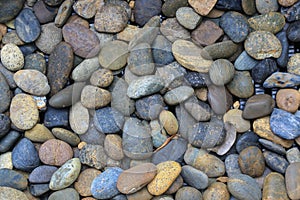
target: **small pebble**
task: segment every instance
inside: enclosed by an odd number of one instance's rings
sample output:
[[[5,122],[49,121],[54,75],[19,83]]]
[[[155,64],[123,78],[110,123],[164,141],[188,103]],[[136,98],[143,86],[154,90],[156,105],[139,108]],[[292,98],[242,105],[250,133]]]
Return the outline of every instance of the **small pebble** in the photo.
[[[4,187],[0,187],[0,199],[4,199],[17,200],[23,199],[21,200],[28,200],[27,196],[21,191],[16,189],[14,189],[10,187],[6,187],[2,186]]]
[[[290,149],[286,152],[286,156],[289,163],[291,163],[300,162],[300,152],[298,148],[296,147]]]
[[[287,153],[285,149],[285,148],[278,144],[277,144],[265,139],[260,139],[258,140],[260,144],[264,146],[266,148],[274,152],[279,154],[284,155]]]
[[[264,81],[263,86],[265,88],[271,88],[275,87],[282,88],[292,87],[300,85],[300,76],[288,73],[282,72],[276,72],[272,74]]]
[[[0,169],[6,168],[7,169],[13,169],[12,156],[12,152],[7,152],[0,155]]]
[[[162,110],[165,105],[164,101],[161,95],[157,94],[153,94],[155,95],[152,95],[138,99],[135,103],[136,114],[141,118],[147,120],[153,120],[158,118]]]
[[[90,196],[92,195],[91,190],[91,186],[93,181],[97,176],[101,174],[101,171],[92,168],[88,168],[88,169],[83,170],[80,174],[77,180],[74,184],[74,186],[76,190],[80,195],[85,197],[86,196]]]
[[[185,187],[180,188],[176,193],[175,199],[178,200],[185,200],[186,198],[190,200],[197,200],[202,199],[202,195],[200,191],[192,187],[188,186],[183,186]]]
[[[19,132],[15,131],[10,131],[9,133],[0,140],[0,152],[6,152],[11,149],[18,140],[21,135]]]
[[[72,146],[77,146],[80,141],[80,138],[74,133],[66,129],[60,128],[53,128],[52,131],[53,135],[58,139],[62,140],[62,141],[66,142]]]
[[[233,79],[235,70],[233,64],[227,60],[223,59],[219,59],[215,61],[214,61],[211,66],[209,70],[209,76],[211,81],[216,85],[224,85],[228,83]]]
[[[104,88],[109,86],[113,81],[113,74],[110,70],[106,69],[100,69],[93,72],[93,73],[90,79],[90,83],[95,86]]]
[[[257,31],[268,31],[274,34],[278,33],[284,27],[285,23],[285,19],[283,15],[277,12],[270,12],[265,14],[252,17],[249,19],[248,20],[250,27]],[[272,23],[269,22],[272,21]]]
[[[285,157],[279,155],[275,153],[269,151],[265,151],[263,154],[266,162],[266,165],[270,167],[270,168],[276,172],[278,172],[284,174],[289,164]]]
[[[16,189],[20,190],[24,190],[27,188],[28,184],[26,177],[24,176],[20,173],[16,171],[9,169],[0,169],[0,186],[10,187]]]
[[[266,79],[267,78],[273,73],[277,71],[277,65],[275,60],[271,59],[265,59],[259,62],[253,67],[251,71],[251,75],[254,81],[260,84],[262,84]]]
[[[195,29],[198,24],[201,23],[202,17],[195,12],[192,8],[188,7],[182,7],[178,9],[177,8],[176,14],[176,18],[180,24],[186,28],[191,30]]]
[[[75,189],[71,188],[68,188],[54,192],[49,196],[48,200],[60,200],[62,199],[67,200],[80,200],[79,194],[78,193]]]
[[[189,184],[188,185],[200,190],[200,189],[204,189],[207,188],[208,184],[208,178],[206,174],[201,171],[194,168],[188,165],[186,165],[182,167],[181,175],[185,183]]]
[[[266,94],[260,94],[252,96],[248,99],[245,106],[243,111],[242,116],[245,119],[251,119],[260,118],[269,115],[272,111],[275,106],[275,102],[270,95]]]
[[[110,134],[105,137],[104,145],[104,149],[107,155],[111,158],[115,160],[122,160],[124,157],[124,155],[122,147],[122,138],[118,135],[114,134]]]
[[[226,174],[227,172],[228,177],[232,177],[230,176],[237,174],[242,174],[241,170],[240,169],[238,161],[239,157],[239,155],[237,154],[231,154],[227,156],[225,160]]]
[[[294,89],[281,89],[277,92],[276,97],[276,101],[278,108],[289,112],[294,113],[298,110],[300,103],[300,92]]]
[[[159,15],[160,11],[161,13],[162,5],[162,1],[160,0],[156,0],[152,2],[151,3],[146,0],[141,0],[134,3],[134,11],[135,21],[136,21],[138,25],[142,26],[148,22],[152,16]]]
[[[216,183],[212,183],[204,192],[203,195],[203,200],[229,200],[230,198],[230,193],[228,191],[227,187],[224,183],[218,182],[214,182]]]
[[[42,165],[37,167],[29,174],[29,178],[28,178],[30,183],[46,183],[50,182],[51,178],[53,174],[58,168],[54,166]]]
[[[1,50],[1,61],[4,67],[11,71],[16,71],[22,69],[24,65],[24,57],[19,47],[14,44],[11,43],[5,44]]]
[[[165,93],[164,98],[165,102],[170,105],[176,105],[183,102],[192,96],[194,92],[193,88],[188,86],[180,86]]]
[[[250,129],[250,121],[243,118],[242,115],[243,111],[238,109],[232,109],[225,113],[223,117],[224,122],[228,122],[232,124],[236,127],[236,131],[242,133],[240,132],[244,132]]]
[[[235,73],[232,81],[227,84],[226,86],[230,93],[240,98],[248,98],[253,95],[254,91],[254,87],[253,85],[251,76],[249,72],[247,71],[235,71]]]
[[[108,157],[105,153],[103,146],[99,145],[87,144],[79,151],[79,158],[81,163],[97,169],[103,169],[106,165]]]

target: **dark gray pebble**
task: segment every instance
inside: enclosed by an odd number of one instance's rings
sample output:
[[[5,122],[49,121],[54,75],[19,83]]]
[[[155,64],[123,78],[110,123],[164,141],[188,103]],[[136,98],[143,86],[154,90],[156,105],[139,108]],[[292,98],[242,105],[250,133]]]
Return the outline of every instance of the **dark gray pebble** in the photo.
[[[46,62],[45,57],[38,53],[32,53],[34,54],[30,54],[25,57],[24,69],[34,69],[39,71],[44,74],[46,73]]]
[[[104,142],[106,135],[103,133],[98,131],[94,124],[94,121],[92,120],[90,120],[90,123],[88,131],[84,134],[80,134],[79,136],[81,140],[89,144],[100,145],[104,146]]]
[[[161,95],[160,94],[156,94],[154,95],[148,96],[137,100],[135,103],[135,106],[137,114],[140,118],[147,120],[150,120],[157,119],[160,113],[163,109],[165,105],[164,101]]]
[[[276,35],[276,36],[279,40],[281,44],[282,48],[282,52],[280,56],[280,57],[276,59],[278,66],[283,68],[287,66],[289,58],[289,45],[286,31],[282,31],[277,34]]]
[[[203,172],[191,166],[187,165],[186,165],[182,167],[181,175],[184,181],[184,182],[193,187],[197,189],[205,189],[208,185],[208,179],[207,175]]]
[[[273,170],[280,173],[284,174],[289,164],[287,160],[284,157],[277,154],[269,151],[265,151],[263,154],[265,159],[266,164]]]
[[[50,182],[51,178],[53,174],[58,168],[54,166],[42,165],[36,168],[29,174],[29,178],[28,178],[30,183],[46,183]]]
[[[11,92],[8,84],[4,76],[0,72],[0,97],[1,101],[0,106],[0,113],[2,113],[8,109],[9,108],[12,96],[12,92]],[[1,136],[1,132],[0,134]]]
[[[238,161],[239,157],[239,155],[237,154],[231,154],[227,156],[225,160],[225,164],[226,172],[228,176],[229,177],[230,177],[236,174],[240,174],[242,173],[240,169]]]
[[[33,196],[37,197],[42,195],[49,191],[50,190],[49,185],[50,184],[31,184],[29,188],[30,188],[30,192]]]
[[[287,30],[287,35],[288,39],[292,42],[300,42],[300,21],[296,21],[290,24],[288,29]]]
[[[236,149],[238,152],[239,153],[244,149],[250,146],[255,146],[259,147],[258,139],[259,139],[258,135],[253,132],[249,131],[250,132],[243,133],[237,140],[236,145]]]
[[[222,10],[231,10],[240,11],[242,10],[241,1],[242,0],[218,0],[217,5],[216,3],[216,8]]]
[[[10,131],[6,136],[1,139],[0,140],[0,152],[2,153],[6,152],[12,148],[13,146],[17,141],[21,135],[19,132],[15,131]]]
[[[145,0],[139,0],[135,2],[134,11],[135,20],[138,25],[142,26],[148,22],[152,17],[161,13],[162,5],[162,1],[160,0],[155,0],[151,1]]]
[[[300,19],[300,2],[297,2],[297,3],[290,7],[289,8],[281,7],[281,13],[284,14],[288,22],[292,22],[297,20]]]
[[[251,73],[252,79],[257,83],[262,84],[265,80],[268,77],[273,73],[277,71],[278,68],[277,67],[276,61],[272,59],[265,59],[261,61],[257,63],[257,64],[253,69],[252,67]]]
[[[265,88],[271,88],[275,87],[284,88],[292,87],[300,85],[300,76],[297,75],[284,72],[276,72],[272,74],[264,81],[263,86]]]
[[[56,109],[49,106],[46,111],[44,117],[44,125],[49,128],[58,127],[63,127],[67,128],[69,125],[69,109]]]
[[[203,73],[193,72],[190,72],[186,73],[184,77],[185,77],[186,81],[194,88],[198,88],[205,87],[207,84],[208,75]]]
[[[13,78],[14,75],[15,74],[6,68],[1,64],[0,65],[0,73],[2,73],[2,74],[5,78],[8,84],[11,89],[15,89],[17,86]]]
[[[10,119],[7,115],[3,114],[0,114],[0,138],[1,138],[7,134],[9,132],[11,123]]]
[[[164,36],[158,35],[152,44],[152,54],[154,63],[158,66],[163,66],[169,64],[174,61],[174,57],[172,53],[172,43],[167,39]]]
[[[4,23],[9,21],[15,18],[20,11],[23,7],[25,0],[15,0],[7,1],[3,0],[1,1],[0,2],[0,23]]]
[[[19,46],[19,47],[24,56],[26,56],[35,52],[37,49],[36,45],[33,43],[27,43],[29,44],[25,44],[21,46]]]
[[[54,7],[51,7],[45,4],[44,1],[40,0],[35,3],[33,7],[33,10],[37,18],[41,24],[47,23],[53,21],[57,13],[58,8]]]

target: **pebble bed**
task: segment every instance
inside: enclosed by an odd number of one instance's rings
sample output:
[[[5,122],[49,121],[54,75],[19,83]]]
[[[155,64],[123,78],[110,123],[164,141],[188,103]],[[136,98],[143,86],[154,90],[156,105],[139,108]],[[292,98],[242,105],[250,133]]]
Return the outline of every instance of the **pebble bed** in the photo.
[[[271,199],[292,200],[300,199],[300,89],[300,2],[295,0],[109,0],[0,0],[0,200],[93,200],[97,199],[128,200],[267,200]]]

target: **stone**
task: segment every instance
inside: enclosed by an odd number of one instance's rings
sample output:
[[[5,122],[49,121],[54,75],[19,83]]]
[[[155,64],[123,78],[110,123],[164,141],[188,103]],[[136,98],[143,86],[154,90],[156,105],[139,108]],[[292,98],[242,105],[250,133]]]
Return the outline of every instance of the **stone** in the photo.
[[[18,128],[22,130],[28,130],[34,127],[37,123],[39,119],[39,114],[37,106],[32,96],[25,94],[16,94],[18,95],[14,96],[11,102],[10,109],[10,118],[13,124]]]
[[[295,163],[293,163],[288,166],[286,171],[285,174],[285,182],[288,196],[292,199],[296,199],[300,197],[300,192],[298,187],[299,185],[299,179],[297,178],[299,175],[299,168],[300,164],[297,162]]]
[[[35,168],[40,165],[40,161],[37,150],[35,148],[32,142],[29,140],[25,138],[24,138],[19,141],[19,143],[13,148],[12,153],[12,158],[13,166],[17,169],[28,172],[28,171],[32,171]]]
[[[29,178],[28,178],[30,183],[48,183],[50,181],[53,174],[58,168],[54,166],[42,165],[36,168],[29,174]]]
[[[73,4],[73,8],[76,13],[82,17],[88,19],[94,17],[96,13],[98,6],[102,5],[101,4],[101,1],[96,0],[92,0],[86,1],[81,0],[79,1],[78,1]]]
[[[247,71],[235,71],[234,77],[233,77],[232,81],[227,84],[226,86],[230,93],[240,98],[248,98],[253,95],[254,91],[254,87],[253,85],[251,76],[249,72]]]
[[[113,75],[112,71],[111,71],[107,69],[99,69],[94,72],[93,73],[90,79],[90,83],[95,86],[104,88],[109,86],[113,81],[114,78]]]
[[[102,145],[103,147],[105,138],[106,135],[103,133],[98,131],[95,126],[94,123],[94,122],[91,118],[88,131],[84,134],[80,135],[79,136],[82,142],[86,142],[88,144]]]
[[[254,67],[258,65],[259,61],[258,61],[254,59],[250,56],[248,54],[246,51],[243,51],[236,59],[234,63],[234,65],[235,69],[243,71],[244,70],[250,70],[254,68]],[[264,61],[263,59],[262,63]],[[262,66],[261,68],[263,68]]]
[[[219,0],[215,6],[217,9],[224,10],[231,10],[240,11],[242,10],[241,5],[241,0]]]
[[[215,43],[207,46],[202,49],[207,52],[213,60],[225,58],[229,58],[234,55],[234,54],[237,50],[238,49],[238,45],[233,42],[234,41],[228,40],[229,41],[224,41]]]
[[[48,183],[46,184],[31,184],[29,188],[30,188],[30,193],[35,196],[40,196],[44,194],[50,190],[49,188],[49,184]]]
[[[250,16],[255,14],[256,13],[256,9],[255,0],[241,0],[241,5],[244,12],[248,15],[250,15]]]
[[[24,190],[27,188],[28,184],[27,179],[20,173],[16,171],[9,169],[0,169],[0,178],[1,178],[0,182],[0,186],[3,187],[9,187],[20,190]]]
[[[190,200],[197,200],[202,199],[202,195],[200,191],[192,187],[187,186],[183,186],[185,187],[181,187],[176,193],[175,198],[177,200],[183,200],[187,198]]]
[[[299,9],[300,3],[298,2],[296,3],[292,6],[289,8],[281,9],[281,12],[283,12],[288,22],[292,22],[298,20],[299,18]]]
[[[42,55],[38,53],[34,53],[26,56],[25,59],[24,69],[33,69],[39,71],[44,74],[46,74],[46,61],[43,55]]]
[[[80,102],[78,102],[72,106],[70,110],[69,121],[71,128],[75,133],[79,134],[83,134],[87,132],[89,124],[90,118],[88,109]]]
[[[217,2],[217,0],[210,1],[208,0],[204,0],[198,1],[194,0],[190,0],[188,1],[191,6],[196,12],[202,16],[205,16],[209,14],[209,13],[213,8]]]
[[[66,200],[79,200],[80,198],[78,193],[75,189],[71,188],[68,188],[54,192],[50,195],[48,199],[51,200],[57,200],[61,199]]]
[[[295,0],[279,0],[278,2],[281,6],[288,7],[289,7],[295,4],[296,3],[298,2]]]
[[[32,129],[25,131],[25,137],[29,139],[34,142],[40,142],[42,143],[48,141],[46,140],[54,139],[54,137],[48,128],[41,124],[36,124]]]
[[[151,200],[153,196],[148,192],[147,187],[144,187],[144,188],[140,190],[135,193],[127,195],[126,196],[127,199],[130,200],[138,200],[140,199]]]
[[[236,198],[241,199],[245,198],[253,200],[258,200],[262,198],[261,190],[255,180],[251,177],[247,175],[241,174],[237,174],[239,175],[234,175],[228,179],[227,186],[230,193]]]
[[[72,184],[76,180],[79,175],[81,168],[81,164],[79,159],[77,158],[72,158],[65,163],[56,171],[54,173],[51,178],[49,185],[49,188],[52,190],[60,190],[66,188]]]
[[[251,97],[247,100],[245,107],[243,111],[242,116],[245,119],[254,119],[263,117],[270,114],[275,106],[275,102],[270,95],[266,94],[259,94]]]
[[[228,155],[225,159],[225,162],[226,172],[229,178],[230,177],[233,175],[238,174],[242,174],[241,170],[240,169],[238,161],[239,157],[239,155],[237,154],[232,154]]]
[[[82,164],[85,164],[91,167],[93,167],[97,169],[103,169],[106,165],[108,157],[107,156],[103,147],[104,146],[98,145],[87,144],[80,150],[79,154],[79,158]]]
[[[6,152],[14,146],[14,145],[18,140],[20,136],[21,136],[19,132],[15,131],[10,131],[9,133],[0,140],[0,152]]]
[[[160,112],[159,119],[160,123],[169,135],[173,135],[177,133],[178,129],[178,122],[176,118],[173,114],[173,113],[169,111],[164,110]]]
[[[166,0],[162,6],[162,12],[165,16],[170,17],[174,17],[176,15],[176,11],[180,9],[182,7],[184,7],[188,5],[188,0],[168,0],[167,2]]]
[[[14,82],[13,77],[14,73],[10,71],[1,64],[0,66],[0,70],[1,74],[0,76],[5,78],[6,80],[4,81],[8,84],[9,88],[13,89],[17,87],[15,81]]]
[[[281,89],[277,92],[276,97],[276,103],[279,109],[280,109],[284,110],[288,112],[294,113],[298,110],[300,103],[300,92],[294,89]]]
[[[220,26],[224,31],[225,33],[233,42],[238,43],[243,42],[247,37],[250,31],[250,28],[246,17],[240,13],[234,11],[230,11],[222,15],[220,22]]]
[[[12,152],[7,152],[0,155],[0,169],[13,169],[12,156]]]
[[[241,133],[246,131],[250,129],[250,121],[243,118],[242,115],[243,111],[238,109],[232,109],[225,113],[225,115],[223,117],[224,123],[227,122],[228,122],[234,125],[236,129],[236,131]]]
[[[256,8],[259,13],[264,14],[274,11],[275,13],[278,10],[279,6],[278,7],[278,2],[275,0],[268,1],[266,0],[256,0]]]
[[[260,60],[271,57],[278,58],[280,57],[282,51],[282,47],[280,42],[276,37],[276,36],[271,33],[267,31],[255,31],[251,33],[250,33],[246,40],[244,44],[245,49],[250,56],[258,60]]]
[[[254,132],[250,131],[243,133],[238,139],[236,145],[236,149],[238,153],[240,153],[245,149],[252,146],[260,147],[258,142],[259,138]]]
[[[210,120],[211,116],[211,109],[208,104],[205,103],[201,101],[200,101],[196,103],[187,102],[183,104],[185,108],[193,117],[195,119],[198,121],[206,121]]]
[[[80,138],[74,133],[66,129],[60,128],[53,128],[52,131],[53,134],[56,138],[61,140],[71,145],[72,146],[77,146],[80,142]]]
[[[10,43],[5,45],[4,45],[2,49],[1,50],[1,61],[4,67],[11,71],[16,71],[22,69],[24,65],[24,57],[21,51],[17,45]]]
[[[165,106],[162,96],[158,94],[154,94],[154,95],[149,96],[139,99],[135,102],[136,112],[139,117],[146,120],[151,120],[156,119],[158,118],[160,113],[163,109],[164,105]]]
[[[233,103],[232,96],[228,91],[225,86],[216,86],[212,84],[208,86],[208,93],[207,97],[211,107],[214,113],[218,114],[222,114],[222,115],[226,113],[226,111],[230,109],[230,107],[232,104]]]
[[[4,114],[1,113],[0,116],[0,138],[1,138],[6,135],[9,131],[11,126],[11,122],[9,117]],[[1,79],[1,75],[0,77]]]
[[[165,93],[164,98],[165,102],[169,105],[176,105],[183,102],[188,99],[193,95],[194,91],[192,87],[186,86],[180,86]]]
[[[270,167],[273,170],[280,173],[284,174],[289,164],[287,160],[282,156],[275,153],[269,151],[265,151],[263,154],[265,159],[266,165]]]
[[[295,53],[295,54],[291,56],[288,62],[287,67],[287,72],[298,75],[300,75],[300,72],[298,64],[300,58],[300,54],[299,53]]]
[[[202,88],[206,86],[208,81],[206,80],[210,77],[206,76],[208,75],[204,73],[194,72],[187,72],[184,76],[185,80],[188,82],[191,87],[196,88]]]
[[[42,144],[39,150],[39,156],[42,162],[47,165],[61,166],[73,157],[73,151],[70,145],[63,141],[56,139],[51,139],[49,140],[48,140]]]
[[[176,14],[176,18],[179,23],[184,27],[190,30],[192,30],[196,28],[201,22],[202,21],[202,17],[195,12],[192,8],[188,7],[181,7],[177,9]],[[166,3],[163,6],[163,10],[164,8],[164,7]]]
[[[44,124],[47,128],[60,127],[65,127],[65,128],[69,126],[69,110],[67,109],[56,109],[49,106],[47,109],[47,111],[45,113],[44,120]]]
[[[16,31],[21,40],[25,42],[26,43],[34,42],[39,36],[41,32],[41,27],[39,22],[32,10],[28,8],[24,8],[18,15],[15,20],[15,25]]]
[[[16,45],[23,45],[25,44],[20,38],[17,34],[15,30],[10,31],[12,32],[8,32],[3,35],[2,42],[3,44],[7,44],[12,43]]]
[[[218,182],[214,182],[204,191],[203,196],[203,200],[229,200],[230,198],[230,194],[228,190],[226,185],[224,183]]]
[[[110,134],[105,137],[104,145],[104,149],[107,155],[111,158],[115,160],[122,160],[124,157],[124,155],[122,147],[122,138],[118,135],[114,134]]]
[[[84,59],[80,64],[76,66],[72,72],[72,74],[71,76],[74,81],[84,81],[89,80],[94,71],[98,70],[100,67],[100,65],[97,57],[95,57],[93,58]]]
[[[56,6],[60,5],[63,1],[64,0],[44,0],[45,3],[50,6]]]
[[[161,35],[158,35],[153,42],[151,47],[152,53],[153,61],[156,66],[161,67],[170,64],[174,61],[174,58],[172,52],[172,43],[165,37]]]
[[[284,177],[280,174],[275,172],[271,172],[271,173],[267,175],[264,181],[263,187],[263,191],[262,198],[265,199],[279,198],[287,200],[288,198]]]
[[[209,76],[211,81],[216,85],[224,85],[228,83],[233,79],[235,70],[233,64],[229,61],[225,59],[218,59],[213,62],[209,70]]]
[[[161,163],[156,166],[157,168],[157,173],[153,180],[147,185],[147,188],[150,194],[155,195],[160,195],[164,193],[172,184],[179,175],[181,171],[181,167],[179,163],[172,161],[168,161]]]
[[[207,20],[205,21],[203,21],[191,34],[192,41],[197,45],[201,46],[205,46],[213,44],[224,34],[223,30],[215,23],[213,21]],[[196,1],[192,0],[195,2],[198,2]],[[209,1],[212,2],[214,1]]]
[[[63,2],[60,6],[57,12],[57,14],[55,18],[54,22],[57,27],[60,27],[64,25],[69,17],[70,17],[71,13],[73,10],[73,8],[72,7],[74,2],[71,0],[67,0]]]
[[[109,199],[119,194],[119,192],[117,188],[117,182],[118,178],[123,171],[121,168],[117,167],[111,167],[109,168],[108,168],[94,179],[91,185],[91,192],[93,196],[94,197],[98,199]],[[105,183],[105,184],[102,183],[106,182]]]
[[[74,186],[76,190],[80,195],[85,197],[86,196],[90,196],[92,195],[91,190],[91,186],[94,179],[101,174],[101,171],[92,168],[88,168],[88,169],[83,170],[80,174],[77,180],[74,184]]]
[[[271,115],[270,122],[271,130],[277,135],[282,138],[287,139],[294,139],[299,136],[300,136],[299,128],[300,126],[300,121],[298,117],[286,111],[280,109],[274,108],[272,113]]]
[[[43,96],[47,95],[50,91],[50,87],[48,83],[47,77],[42,73],[40,71],[28,69],[23,69],[25,70],[21,70],[17,71],[14,75],[14,78],[15,82],[19,88],[20,88],[24,91],[30,94],[38,96]]]
[[[278,33],[284,27],[285,23],[285,17],[281,14],[277,12],[270,12],[265,14],[252,17],[249,19],[248,20],[250,27],[257,31],[268,31],[274,34]],[[272,24],[269,22],[272,21]]]
[[[162,6],[162,1],[160,0],[156,0],[152,2],[151,3],[145,0],[140,0],[134,3],[134,14],[136,23],[141,26],[145,25],[152,17],[157,15],[161,12]]]
[[[288,63],[289,57],[288,52],[289,44],[286,31],[282,31],[277,34],[276,35],[276,36],[279,40],[281,42],[282,48],[282,52],[279,58],[277,58],[277,64],[281,67],[286,67]]]
[[[177,40],[187,40],[191,38],[191,36],[190,32],[181,25],[180,24],[177,20],[176,18],[168,18],[161,23],[159,30],[162,34],[164,36],[171,42],[173,43]]]
[[[263,86],[265,88],[271,88],[275,87],[282,88],[292,87],[300,85],[300,76],[284,72],[276,72],[271,75],[264,81]]]
[[[278,144],[277,144],[265,139],[259,139],[259,141],[258,139],[259,143],[267,149],[268,149],[274,152],[282,155],[286,155],[287,153],[285,149],[285,148]]]
[[[1,2],[0,7],[1,7],[0,14],[1,12],[0,19],[0,23],[5,23],[15,18],[21,10],[22,9],[25,2],[25,0],[20,0],[22,1],[15,1],[9,2],[5,1]]]
[[[54,8],[49,6],[44,3],[44,1],[36,1],[33,6],[33,11],[36,17],[41,24],[49,23],[49,22],[53,21],[57,13],[57,8]]]
[[[24,56],[26,56],[33,53],[37,50],[37,46],[36,48],[35,44],[31,43],[27,44],[25,44],[21,46],[20,45],[20,49]]]
[[[204,173],[203,172],[192,167],[188,165],[186,165],[182,167],[181,175],[185,183],[189,184],[188,185],[193,187],[199,190],[202,189],[204,189],[208,187],[208,176]]]
[[[183,179],[181,175],[179,175],[175,180],[173,183],[165,193],[166,194],[173,194],[177,192],[183,185]]]
[[[5,199],[16,200],[21,199],[25,200],[29,200],[23,192],[19,190],[11,188],[12,187],[0,187],[0,199]]]
[[[296,147],[294,147],[290,149],[286,152],[285,151],[287,159],[289,163],[293,163],[298,162],[300,161],[300,152],[298,148]]]
[[[254,81],[255,82],[261,84],[273,73],[277,71],[278,68],[277,67],[276,61],[272,59],[265,59],[259,62],[252,68],[251,73],[252,78]]]
[[[104,89],[102,89],[98,87],[90,85],[88,85],[84,87],[81,93],[81,102],[83,106],[89,109],[97,109],[105,106],[109,104],[111,100],[111,96],[110,92]]]

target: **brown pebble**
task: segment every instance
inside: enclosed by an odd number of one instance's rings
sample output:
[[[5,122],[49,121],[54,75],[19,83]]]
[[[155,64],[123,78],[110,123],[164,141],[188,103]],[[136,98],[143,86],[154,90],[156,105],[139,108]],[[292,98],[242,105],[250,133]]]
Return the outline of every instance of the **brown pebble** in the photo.
[[[224,183],[218,182],[214,182],[216,183],[212,183],[204,192],[203,195],[203,200],[229,200],[230,198],[230,193],[228,191],[227,187]]]
[[[92,195],[91,191],[90,187],[91,188],[92,181],[99,175],[101,174],[101,171],[98,170],[93,168],[89,168],[81,172],[77,180],[74,184],[74,187],[78,193],[82,196],[90,196]]]
[[[297,163],[293,163],[288,166],[285,173],[285,180],[287,192],[289,197],[294,200],[299,199],[300,199],[300,162],[295,162]]]
[[[178,129],[178,122],[176,118],[173,113],[169,111],[164,110],[160,112],[159,119],[161,124],[167,132],[169,135],[173,135],[177,133]]]
[[[95,86],[102,87],[107,87],[112,83],[114,76],[113,78],[113,73],[109,69],[105,69],[101,68],[101,69],[96,70],[92,75],[90,79],[90,83]]]
[[[284,177],[280,174],[276,172],[271,172],[271,173],[267,175],[264,181],[263,188],[263,195],[262,200],[270,200],[274,199],[287,200],[289,199],[287,195],[286,187],[285,185],[285,181]]]
[[[299,107],[300,103],[300,93],[298,90],[294,89],[281,89],[277,92],[276,97],[276,101],[278,108],[282,109],[289,112],[293,113],[297,111]]]
[[[25,137],[29,139],[33,142],[42,142],[42,143],[50,139],[54,139],[55,138],[48,128],[41,124],[36,124],[32,129],[25,131]]]

